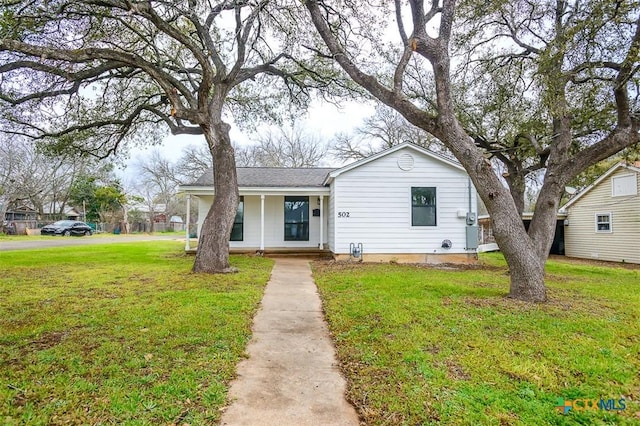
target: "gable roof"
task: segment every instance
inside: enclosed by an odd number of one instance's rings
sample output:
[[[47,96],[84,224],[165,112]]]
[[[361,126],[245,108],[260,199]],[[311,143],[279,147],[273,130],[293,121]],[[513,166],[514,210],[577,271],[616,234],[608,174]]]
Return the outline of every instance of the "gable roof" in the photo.
[[[287,168],[265,167],[237,167],[238,187],[262,187],[275,188],[294,187],[298,188],[303,187],[323,187],[325,179],[329,173],[336,168]],[[213,168],[209,168],[194,184],[183,185],[183,187],[195,186],[197,187],[214,186]]]
[[[636,173],[640,173],[640,168],[633,166],[627,164],[623,162],[620,162],[613,166],[597,179],[590,185],[569,200],[565,205],[559,209],[562,210],[567,208],[576,202],[585,195],[620,168],[624,168]]]
[[[79,215],[79,211],[75,208],[68,205],[65,205],[62,212],[60,212],[61,206],[61,202],[54,202],[43,205],[43,214],[56,214],[61,213],[67,215]]]
[[[339,175],[393,153],[406,148],[413,150],[423,155],[437,160],[467,173],[460,163],[435,152],[431,151],[409,142],[404,142],[363,159],[347,165],[339,169],[335,169],[329,173],[324,183],[328,184]]]

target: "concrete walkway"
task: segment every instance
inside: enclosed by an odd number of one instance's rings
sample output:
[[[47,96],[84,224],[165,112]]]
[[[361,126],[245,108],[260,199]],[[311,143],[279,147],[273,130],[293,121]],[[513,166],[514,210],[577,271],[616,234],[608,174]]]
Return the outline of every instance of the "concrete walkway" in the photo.
[[[345,382],[338,370],[333,346],[329,337],[316,287],[312,278],[308,260],[296,259],[277,259],[271,278],[266,288],[261,308],[254,319],[253,336],[247,348],[249,358],[239,363],[237,372],[238,378],[231,383],[230,396],[231,404],[222,416],[221,424],[230,426],[243,425],[359,425],[359,420],[354,409],[344,398]]]

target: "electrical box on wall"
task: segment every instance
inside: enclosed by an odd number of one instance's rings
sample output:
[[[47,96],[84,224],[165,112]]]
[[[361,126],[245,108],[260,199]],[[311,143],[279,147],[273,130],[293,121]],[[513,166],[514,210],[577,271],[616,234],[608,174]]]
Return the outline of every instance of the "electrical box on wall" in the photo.
[[[475,226],[467,226],[466,229],[466,248],[467,250],[472,249],[477,249],[478,247],[478,226],[474,225]]]

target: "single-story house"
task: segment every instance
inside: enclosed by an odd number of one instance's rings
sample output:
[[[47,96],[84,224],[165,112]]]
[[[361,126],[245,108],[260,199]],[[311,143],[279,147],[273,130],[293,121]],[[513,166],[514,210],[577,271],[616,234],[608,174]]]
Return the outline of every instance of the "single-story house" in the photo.
[[[54,221],[66,219],[69,220],[78,220],[83,219],[81,213],[76,209],[70,206],[66,205],[62,206],[62,203],[58,202],[51,202],[43,205],[43,215],[41,219],[44,221]]]
[[[285,168],[241,167],[237,168],[240,202],[230,241],[231,251],[321,250],[330,252],[336,259],[363,258],[368,261],[431,262],[470,262],[476,260],[478,232],[476,216],[477,200],[475,189],[464,169],[457,162],[409,143],[404,143],[340,168]],[[198,199],[198,236],[204,219],[214,200],[213,171],[209,171],[192,184],[180,186],[183,192]]]
[[[640,163],[633,164],[619,163],[612,167],[589,186],[569,200],[561,209],[567,213],[564,232],[565,238],[565,252],[567,256],[581,258],[620,262],[640,263],[640,198],[637,193],[640,180]]]
[[[21,205],[14,207],[10,207],[6,210],[4,220],[9,222],[20,221],[37,221],[38,216],[38,212],[33,207],[26,205]]]

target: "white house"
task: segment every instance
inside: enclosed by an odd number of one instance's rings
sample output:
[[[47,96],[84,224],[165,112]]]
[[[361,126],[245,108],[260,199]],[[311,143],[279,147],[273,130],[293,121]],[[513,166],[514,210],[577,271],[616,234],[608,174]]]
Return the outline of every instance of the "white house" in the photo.
[[[464,169],[456,162],[412,144],[404,143],[341,168],[238,168],[238,182],[241,199],[230,242],[231,251],[272,251],[297,249],[327,250],[338,260],[361,255],[365,261],[434,262],[470,262],[475,260],[477,246],[476,193]],[[213,201],[213,174],[210,170],[193,184],[180,187],[185,193],[198,198],[199,221],[205,217]],[[198,235],[202,224],[198,222]]]
[[[640,164],[630,165],[623,163],[618,163],[602,175],[591,185],[575,196],[564,205],[562,210],[566,211],[567,217],[564,230],[566,255],[572,257],[621,262],[640,263],[640,251],[638,243],[640,239],[640,198],[637,193],[640,182]]]

